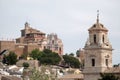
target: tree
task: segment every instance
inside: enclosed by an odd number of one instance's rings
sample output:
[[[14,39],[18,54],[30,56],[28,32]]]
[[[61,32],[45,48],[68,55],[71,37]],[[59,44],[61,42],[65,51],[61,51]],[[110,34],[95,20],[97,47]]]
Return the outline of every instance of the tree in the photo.
[[[76,56],[79,57],[80,55],[80,50],[77,50],[76,52]]]
[[[45,53],[46,51],[42,53],[38,60],[39,60],[41,64],[45,64],[54,65],[59,64],[59,63],[61,60],[60,56],[58,55],[59,54],[54,52],[48,53],[49,52]]]
[[[74,53],[70,53],[69,55],[74,57]]]
[[[41,56],[41,51],[40,53],[39,49],[37,49],[33,50],[30,54],[30,58],[31,56],[35,61],[35,59],[39,59],[37,58]]]
[[[10,52],[8,55],[4,55],[4,57],[3,57],[5,61],[6,62],[2,61],[6,64],[11,65],[16,64],[17,60],[17,56],[14,52]]]
[[[80,64],[79,60],[72,56],[68,55],[63,55],[64,60],[66,64],[69,64],[67,65],[73,68],[80,68]]]
[[[120,78],[120,77],[116,76],[112,73],[100,73],[101,79],[98,80],[119,80]]]
[[[43,52],[47,54],[52,53],[52,50],[46,49],[44,49]]]
[[[19,57],[19,59],[23,59],[27,60],[28,53],[24,53],[20,56],[22,57]]]
[[[30,58],[31,56],[34,60],[35,59],[39,60],[41,64],[45,64],[54,65],[59,64],[59,63],[61,60],[60,55],[59,57],[58,53],[52,52],[52,51],[48,49],[44,49],[43,51],[38,51],[40,50],[37,49],[33,50],[30,54]]]

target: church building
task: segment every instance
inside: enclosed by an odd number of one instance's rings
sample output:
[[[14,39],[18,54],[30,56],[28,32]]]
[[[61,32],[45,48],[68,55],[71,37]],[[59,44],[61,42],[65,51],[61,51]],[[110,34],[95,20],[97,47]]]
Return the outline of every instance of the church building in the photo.
[[[96,80],[100,79],[100,73],[104,73],[109,67],[109,69],[112,68],[112,46],[109,41],[108,36],[108,30],[104,25],[99,22],[99,14],[97,14],[97,18],[96,23],[92,25],[93,26],[88,29],[89,35],[89,37],[86,43],[84,48],[85,52],[85,65],[83,73],[84,73],[84,80]]]

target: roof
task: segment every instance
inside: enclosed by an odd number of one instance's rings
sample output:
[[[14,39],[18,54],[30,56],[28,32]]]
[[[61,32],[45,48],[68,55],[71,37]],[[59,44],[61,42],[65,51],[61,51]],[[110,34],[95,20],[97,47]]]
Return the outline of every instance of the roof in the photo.
[[[29,29],[30,33],[35,33],[46,34],[36,29],[31,28]]]
[[[108,31],[107,28],[104,27],[104,25],[98,22],[94,24],[93,23],[92,27],[91,27],[88,29],[89,31],[96,30]]]
[[[87,30],[91,31],[96,30],[108,31],[107,28],[105,28],[103,24],[99,23],[99,11],[98,9],[97,14],[98,12],[97,17],[95,25],[94,23],[92,27]]]

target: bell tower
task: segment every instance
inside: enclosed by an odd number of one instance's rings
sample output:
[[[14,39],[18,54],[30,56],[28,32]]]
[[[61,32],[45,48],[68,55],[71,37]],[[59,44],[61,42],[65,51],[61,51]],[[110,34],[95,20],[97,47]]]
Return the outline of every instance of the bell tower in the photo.
[[[107,68],[112,67],[112,50],[113,50],[108,38],[108,31],[104,26],[103,24],[99,23],[99,11],[97,11],[97,18],[96,23],[92,25],[93,26],[88,29],[89,35],[89,37],[86,43],[84,48],[85,50],[85,65],[83,73],[84,73],[84,80],[98,80],[100,77],[99,73],[100,75],[100,73],[105,72],[103,71]]]

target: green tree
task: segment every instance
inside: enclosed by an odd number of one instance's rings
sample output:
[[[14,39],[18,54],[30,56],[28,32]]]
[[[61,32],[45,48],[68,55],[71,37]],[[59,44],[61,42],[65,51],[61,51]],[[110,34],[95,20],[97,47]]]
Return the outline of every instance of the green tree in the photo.
[[[76,56],[79,57],[80,55],[80,50],[77,50],[76,52]]]
[[[48,49],[44,49],[43,52],[47,54],[52,53],[52,51]]]
[[[24,59],[27,60],[28,53],[23,53],[20,58],[20,59]]]
[[[101,79],[98,80],[119,80],[120,78],[120,77],[116,76],[112,73],[100,73]]]
[[[74,57],[74,53],[70,53],[69,55]]]
[[[41,51],[40,53],[39,49],[37,49],[33,50],[30,54],[30,58],[31,56],[34,60],[39,58],[41,55]]]
[[[61,60],[60,55],[59,57],[58,53],[53,52],[49,53],[45,53],[43,52],[41,56],[39,58],[40,63],[43,64],[47,64],[52,65],[59,64],[59,63]]]
[[[42,51],[38,51],[40,50],[36,49],[34,50],[30,53],[30,57],[33,57],[31,58],[39,60],[41,64],[47,64],[52,65],[59,64],[59,63],[61,60],[60,56],[58,55],[59,54],[51,51],[52,50],[46,49]]]
[[[9,54],[4,56],[5,61],[6,59],[5,63],[9,65],[11,65],[16,64],[17,60],[17,56],[14,52],[10,52]]]
[[[80,68],[80,63],[78,59],[72,56],[68,55],[63,55],[64,60],[66,64],[69,64],[67,65],[73,68]]]

